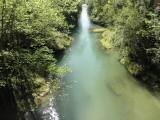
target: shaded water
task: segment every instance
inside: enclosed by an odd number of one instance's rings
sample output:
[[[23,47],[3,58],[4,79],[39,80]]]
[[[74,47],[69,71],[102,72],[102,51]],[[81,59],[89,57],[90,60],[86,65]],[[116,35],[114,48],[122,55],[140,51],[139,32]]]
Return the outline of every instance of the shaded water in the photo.
[[[66,65],[65,64],[71,68],[72,72],[64,78],[65,86],[63,93],[57,98],[56,108],[59,115],[59,120],[160,120],[160,102],[146,90],[135,82],[135,80],[131,77],[123,66],[114,58],[110,55],[106,54],[100,47],[99,42],[99,34],[89,32],[90,25],[90,22],[87,13],[87,6],[83,4],[83,7],[80,21],[81,29],[77,31],[74,35],[74,42],[72,46],[66,53],[61,62],[62,65]]]

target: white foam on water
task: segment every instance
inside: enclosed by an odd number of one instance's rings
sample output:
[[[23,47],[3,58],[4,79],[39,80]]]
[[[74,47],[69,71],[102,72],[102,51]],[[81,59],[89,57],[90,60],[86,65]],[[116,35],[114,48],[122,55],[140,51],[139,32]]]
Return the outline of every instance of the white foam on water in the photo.
[[[58,113],[57,113],[55,108],[54,107],[53,103],[54,99],[52,98],[50,98],[50,102],[49,106],[43,109],[42,112],[42,119],[45,120],[59,120],[59,116]]]

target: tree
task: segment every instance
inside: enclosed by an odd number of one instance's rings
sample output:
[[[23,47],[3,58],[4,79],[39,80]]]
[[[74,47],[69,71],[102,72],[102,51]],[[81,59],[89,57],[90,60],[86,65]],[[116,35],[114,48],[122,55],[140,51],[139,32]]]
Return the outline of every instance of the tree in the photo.
[[[71,24],[71,21],[75,21],[75,17],[77,16],[77,10],[79,1],[74,1],[66,0],[62,1],[56,0],[2,0],[0,3],[0,15],[1,21],[0,28],[0,94],[0,101],[4,103],[4,105],[10,107],[10,103],[14,109],[16,107],[18,111],[24,112],[36,107],[35,102],[35,97],[40,93],[36,93],[37,89],[41,88],[41,87],[49,82],[58,81],[61,77],[61,73],[63,70],[56,65],[57,61],[54,54],[57,51],[66,49],[70,44],[72,39],[70,36],[70,30],[73,29],[73,24]],[[44,78],[42,82],[37,81],[38,77]],[[69,5],[71,1],[74,4]],[[52,76],[50,80],[48,76]],[[69,11],[65,10],[69,8]]]
[[[107,40],[107,35],[110,34],[112,39],[110,41],[114,48],[118,49],[120,52],[120,61],[124,64],[125,64],[128,69],[130,73],[137,77],[137,78],[148,86],[152,89],[156,90],[160,88],[160,77],[158,73],[160,69],[160,65],[159,63],[160,59],[159,54],[159,37],[160,39],[159,26],[160,22],[159,21],[160,18],[158,12],[156,13],[154,9],[154,1],[152,0],[107,0],[104,5],[99,5],[97,2],[92,4],[94,5],[93,10],[93,16],[94,20],[99,21],[101,25],[107,26],[110,32],[106,32],[103,37],[104,37],[104,40]],[[102,11],[101,13],[99,12]]]

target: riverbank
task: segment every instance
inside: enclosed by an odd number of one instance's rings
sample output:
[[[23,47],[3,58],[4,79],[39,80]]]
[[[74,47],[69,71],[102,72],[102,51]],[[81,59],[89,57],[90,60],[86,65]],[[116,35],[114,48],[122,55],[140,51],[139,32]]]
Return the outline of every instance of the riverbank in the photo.
[[[78,19],[78,12],[80,0],[63,0],[59,1],[55,0],[29,0],[27,1],[23,0],[19,1],[13,0],[4,0],[0,2],[0,16],[2,19],[0,23],[0,64],[0,84],[0,102],[1,104],[0,111],[6,111],[4,117],[0,119],[4,119],[12,113],[8,108],[12,110],[13,114],[16,112],[19,119],[23,119],[23,116],[25,112],[36,109],[43,104],[48,95],[52,88],[56,89],[53,94],[53,97],[58,91],[62,77],[62,69],[58,66],[55,52],[56,53],[67,49],[71,45],[72,39],[71,33],[77,24]],[[12,118],[13,120],[17,120],[17,118]]]
[[[154,6],[152,2],[148,2],[141,4],[137,2],[127,1],[126,2],[122,1],[121,3],[117,0],[113,2],[105,2],[102,4],[95,2],[92,5],[92,10],[91,17],[92,19],[97,21],[97,22],[101,21],[100,25],[103,24],[103,28],[109,29],[103,32],[101,43],[106,49],[115,49],[119,54],[119,58],[121,63],[125,65],[128,70],[134,77],[138,78],[138,82],[139,81],[147,86],[150,90],[155,91],[159,91],[160,89],[160,77],[159,73],[160,67],[159,60],[160,62],[159,52],[160,48],[159,39],[160,32],[159,28],[159,13]],[[112,7],[115,6],[117,7]],[[141,7],[144,6],[146,7]]]
[[[93,32],[98,33],[102,34],[101,35],[100,42],[103,48],[107,50],[108,51],[112,51],[113,56],[115,55],[117,59],[118,59],[120,63],[124,65],[130,74],[134,76],[138,79],[141,81],[140,79],[142,78],[138,76],[138,75],[142,73],[143,69],[141,66],[134,62],[130,61],[131,60],[127,57],[123,57],[121,56],[121,52],[119,48],[116,48],[118,47],[113,45],[115,45],[113,39],[116,33],[115,30],[107,28],[97,28],[93,30]],[[141,82],[143,86],[145,86],[147,89],[152,91],[153,93],[153,91],[150,86],[147,85],[142,82]],[[159,90],[155,90],[157,91],[154,91],[154,93],[158,98],[160,94],[159,91]]]
[[[134,64],[130,63],[132,61],[130,61],[126,58],[121,58],[120,60],[121,55],[119,54],[121,54],[118,49],[115,45],[114,40],[113,40],[116,33],[114,29],[104,28],[103,27],[103,31],[100,29],[98,28],[94,31],[101,31],[100,34],[101,32],[101,37],[100,42],[103,47],[108,50],[115,50],[115,53],[116,51],[119,55],[120,62],[126,66],[128,70],[131,74],[135,74],[135,75],[139,73],[139,72],[135,70],[140,70],[140,68],[135,69],[130,67],[132,66],[133,68]]]

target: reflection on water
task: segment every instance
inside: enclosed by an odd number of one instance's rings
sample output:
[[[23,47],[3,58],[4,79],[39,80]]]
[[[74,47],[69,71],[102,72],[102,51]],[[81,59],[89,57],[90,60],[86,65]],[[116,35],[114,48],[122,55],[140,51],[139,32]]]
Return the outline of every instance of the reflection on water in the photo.
[[[103,50],[100,49],[99,41],[99,35],[95,33],[85,32],[81,29],[75,33],[74,38],[74,43],[71,48],[71,49],[67,51],[61,63],[62,65],[66,64],[72,69],[72,73],[68,74],[64,79],[66,86],[63,93],[57,98],[56,109],[59,114],[60,120],[160,120],[160,102],[145,89],[138,84],[128,73],[124,67],[114,58],[110,55],[105,54]]]

